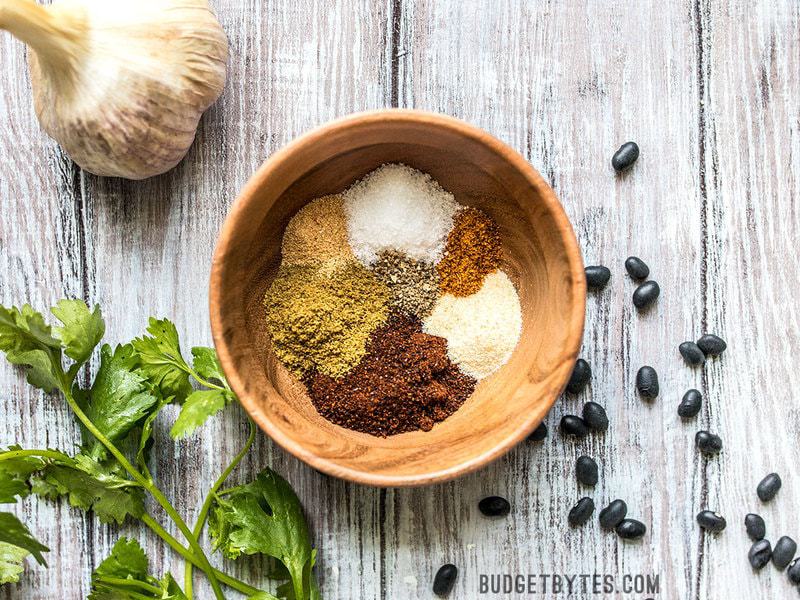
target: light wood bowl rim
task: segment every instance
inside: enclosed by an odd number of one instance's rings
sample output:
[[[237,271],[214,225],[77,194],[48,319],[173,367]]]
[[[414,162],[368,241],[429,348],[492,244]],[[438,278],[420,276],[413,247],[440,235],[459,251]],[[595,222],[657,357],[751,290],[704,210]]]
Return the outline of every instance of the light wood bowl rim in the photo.
[[[574,231],[563,207],[552,189],[522,155],[487,132],[454,117],[424,111],[405,109],[382,109],[348,115],[322,125],[296,138],[267,159],[245,185],[229,211],[219,235],[212,261],[209,289],[210,318],[213,340],[221,364],[231,387],[250,416],[269,437],[288,452],[323,473],[365,485],[384,487],[408,487],[444,482],[475,471],[501,457],[523,440],[538,426],[563,390],[577,358],[583,334],[586,296],[584,264]],[[322,142],[327,135],[358,125],[378,122],[426,124],[446,129],[484,145],[508,162],[535,188],[545,208],[552,218],[565,249],[572,282],[572,310],[567,323],[569,333],[563,348],[564,360],[557,369],[562,383],[558,392],[540,400],[545,410],[533,411],[530,417],[514,432],[498,442],[492,449],[450,468],[411,475],[383,475],[345,467],[333,460],[317,454],[283,432],[263,410],[260,401],[252,394],[245,393],[245,386],[223,334],[226,321],[221,288],[228,252],[237,242],[236,233],[244,208],[258,196],[258,192],[290,157],[311,145]]]

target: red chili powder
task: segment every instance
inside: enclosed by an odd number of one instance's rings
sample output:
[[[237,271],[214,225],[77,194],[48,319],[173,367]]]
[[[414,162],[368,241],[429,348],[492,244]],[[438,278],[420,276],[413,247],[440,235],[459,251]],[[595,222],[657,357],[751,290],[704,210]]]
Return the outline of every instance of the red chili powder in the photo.
[[[435,423],[443,420],[455,412],[474,391],[476,380],[460,371],[447,357],[446,339],[421,332],[421,324],[416,318],[395,314],[373,333],[367,345],[367,354],[354,369],[340,379],[317,373],[310,377],[306,382],[312,402],[321,415],[334,423],[349,429],[383,437],[415,430],[429,431]]]

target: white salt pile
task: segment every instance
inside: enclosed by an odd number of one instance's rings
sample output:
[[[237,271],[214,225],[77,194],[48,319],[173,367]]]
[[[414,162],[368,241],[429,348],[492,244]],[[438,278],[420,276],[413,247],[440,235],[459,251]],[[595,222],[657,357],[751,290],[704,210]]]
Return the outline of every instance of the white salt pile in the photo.
[[[441,188],[431,176],[401,164],[387,164],[372,172],[349,188],[344,194],[346,211],[348,219],[348,238],[354,254],[366,266],[373,264],[381,250],[393,250],[403,252],[413,259],[432,263],[441,258],[448,234],[453,224],[453,217],[459,207],[452,195]]]
[[[424,321],[423,330],[427,333],[446,338],[448,345],[448,354],[451,360],[459,366],[463,372],[479,380],[493,373],[508,361],[520,337],[522,326],[521,308],[518,296],[513,284],[504,272],[496,271],[486,277],[480,290],[472,295],[460,298],[446,293],[438,300],[430,316]]]

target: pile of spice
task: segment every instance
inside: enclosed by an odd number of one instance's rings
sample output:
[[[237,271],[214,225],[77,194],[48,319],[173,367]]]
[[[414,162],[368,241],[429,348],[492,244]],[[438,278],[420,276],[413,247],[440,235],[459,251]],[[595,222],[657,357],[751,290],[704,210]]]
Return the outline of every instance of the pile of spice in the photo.
[[[502,250],[499,228],[490,217],[478,209],[461,206],[428,175],[401,164],[381,166],[341,194],[318,198],[299,210],[287,226],[282,243],[282,264],[264,299],[268,329],[275,354],[306,387],[312,402],[321,415],[340,426],[382,437],[417,430],[427,431],[456,411],[473,392],[478,382],[506,364],[519,340],[522,327],[521,307],[515,286],[501,269]]]

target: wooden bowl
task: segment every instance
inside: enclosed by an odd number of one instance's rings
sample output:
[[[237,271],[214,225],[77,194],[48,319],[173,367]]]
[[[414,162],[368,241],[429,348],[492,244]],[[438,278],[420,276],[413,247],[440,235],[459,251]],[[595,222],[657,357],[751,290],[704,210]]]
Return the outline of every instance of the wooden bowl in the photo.
[[[520,154],[487,133],[452,117],[407,110],[386,110],[345,117],[307,133],[273,155],[247,183],[226,219],[214,254],[210,284],[210,313],[214,342],[230,384],[256,423],[283,448],[322,472],[361,483],[380,486],[412,486],[448,480],[477,469],[498,458],[523,439],[541,422],[569,379],[580,345],[584,323],[585,279],[580,251],[570,224],[554,192]],[[517,286],[523,311],[523,336],[507,365],[480,383],[474,393],[457,412],[428,432],[418,431],[382,438],[348,430],[328,422],[317,413],[301,384],[292,378],[271,352],[262,301],[279,263],[282,234],[291,217],[310,200],[323,195],[340,192],[383,163],[400,162],[430,174],[462,204],[478,207],[498,221],[504,245],[504,269]]]

